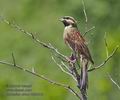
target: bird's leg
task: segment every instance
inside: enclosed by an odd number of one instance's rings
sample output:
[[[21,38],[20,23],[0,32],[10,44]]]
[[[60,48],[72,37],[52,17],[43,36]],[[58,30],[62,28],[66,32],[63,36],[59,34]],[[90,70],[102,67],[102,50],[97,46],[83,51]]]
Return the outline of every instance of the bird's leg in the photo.
[[[70,68],[71,72],[74,73],[74,69],[76,60],[76,58],[72,52],[70,56],[70,57],[67,58]]]
[[[79,58],[77,54],[79,53],[74,52],[73,54],[72,52],[70,58],[73,64],[77,63],[78,67],[78,68],[75,69],[79,70],[80,69]]]

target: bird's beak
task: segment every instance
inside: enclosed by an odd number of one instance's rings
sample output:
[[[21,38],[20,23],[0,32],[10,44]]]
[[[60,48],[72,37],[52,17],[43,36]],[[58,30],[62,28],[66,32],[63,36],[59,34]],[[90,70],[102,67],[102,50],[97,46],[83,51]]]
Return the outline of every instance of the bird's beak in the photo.
[[[62,18],[60,18],[59,21],[64,22],[64,19]]]

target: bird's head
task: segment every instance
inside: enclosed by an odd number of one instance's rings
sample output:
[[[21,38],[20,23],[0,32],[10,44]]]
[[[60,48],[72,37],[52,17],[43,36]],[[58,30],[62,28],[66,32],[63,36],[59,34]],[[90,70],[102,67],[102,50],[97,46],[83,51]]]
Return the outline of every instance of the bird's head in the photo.
[[[64,26],[67,27],[65,26],[70,26],[77,27],[77,22],[73,17],[69,16],[65,16],[61,18],[60,21],[63,22]]]

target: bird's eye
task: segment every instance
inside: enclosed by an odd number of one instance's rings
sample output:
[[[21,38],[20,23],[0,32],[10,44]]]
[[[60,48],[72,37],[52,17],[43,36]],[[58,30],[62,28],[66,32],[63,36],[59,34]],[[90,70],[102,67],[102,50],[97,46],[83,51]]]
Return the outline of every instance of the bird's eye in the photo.
[[[69,17],[66,17],[66,19],[69,19]]]

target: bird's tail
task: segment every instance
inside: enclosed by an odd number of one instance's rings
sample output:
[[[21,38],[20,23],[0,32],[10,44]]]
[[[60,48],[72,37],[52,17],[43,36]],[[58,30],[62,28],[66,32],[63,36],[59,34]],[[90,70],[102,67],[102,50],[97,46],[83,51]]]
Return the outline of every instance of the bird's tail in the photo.
[[[81,89],[85,91],[86,91],[86,90],[88,87],[88,74],[87,70],[88,62],[84,62],[84,63],[81,69]]]

